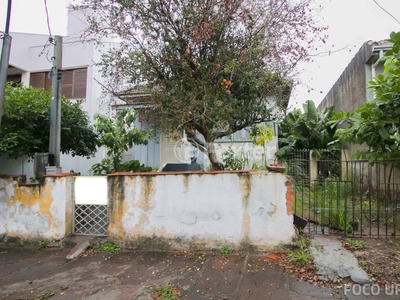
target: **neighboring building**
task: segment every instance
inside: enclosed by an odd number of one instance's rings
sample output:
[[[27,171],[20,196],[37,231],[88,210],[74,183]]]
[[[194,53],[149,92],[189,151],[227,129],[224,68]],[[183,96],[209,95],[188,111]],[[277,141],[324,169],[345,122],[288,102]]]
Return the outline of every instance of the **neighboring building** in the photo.
[[[68,21],[68,34],[63,39],[62,70],[63,68],[62,94],[69,99],[84,99],[82,107],[91,120],[96,112],[106,113],[106,107],[102,107],[98,100],[102,93],[100,84],[96,80],[101,81],[100,69],[94,65],[101,56],[92,43],[82,43],[79,37],[83,25],[79,14],[70,11]],[[48,89],[52,86],[48,75],[52,66],[53,46],[48,42],[49,37],[44,35],[15,33],[9,33],[12,37],[12,42],[9,62],[8,81],[20,82],[27,86]],[[27,157],[22,157],[15,161],[7,161],[7,154],[1,154],[0,159],[0,174],[26,174],[28,178],[33,177],[35,166],[33,161],[29,161]],[[61,165],[63,173],[72,170],[86,174],[92,165],[100,161],[105,155],[104,151],[99,150],[94,158],[88,159],[81,157],[74,157],[67,155],[61,155]],[[106,42],[112,43],[112,40]]]
[[[364,43],[357,53],[317,108],[319,112],[328,107],[333,106],[337,112],[338,111],[342,110],[346,112],[351,112],[362,106],[363,103],[373,100],[373,93],[368,87],[370,81],[378,75],[383,73],[383,63],[380,59],[387,50],[391,49],[391,44],[384,42],[375,42],[369,41]],[[343,144],[343,148],[348,149],[349,158],[358,150],[363,147],[359,145]]]

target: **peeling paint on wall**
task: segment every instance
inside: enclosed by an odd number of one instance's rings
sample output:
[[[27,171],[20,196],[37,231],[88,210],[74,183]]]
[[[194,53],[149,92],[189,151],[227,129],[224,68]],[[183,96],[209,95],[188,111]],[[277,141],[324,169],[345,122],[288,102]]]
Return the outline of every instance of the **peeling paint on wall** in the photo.
[[[125,196],[124,181],[124,176],[120,176],[116,177],[108,177],[108,197],[109,201],[108,218],[109,220],[108,235],[113,236],[119,239],[123,239],[124,235],[123,222],[122,222],[126,209],[124,205]]]
[[[285,184],[286,188],[286,206],[287,214],[289,215],[293,215],[293,211],[294,199],[295,197],[293,189],[291,180],[289,176],[286,176],[286,180]]]
[[[153,176],[141,176],[140,178],[139,176],[141,183],[141,193],[140,198],[141,196],[139,207],[145,211],[151,210],[150,209],[150,202],[152,198],[151,196],[154,194],[154,187]]]
[[[61,239],[71,232],[71,225],[66,225],[67,222],[72,223],[72,218],[68,217],[67,208],[72,210],[72,199],[69,199],[71,194],[71,180],[66,180],[64,175],[59,177],[46,177],[43,181],[43,185],[35,184],[20,185],[18,182],[10,180],[10,178],[0,178],[0,234],[5,240],[11,238],[16,237],[22,240],[32,240],[42,238],[50,238]],[[67,188],[67,181],[70,183]]]
[[[200,174],[116,174],[109,177],[110,206],[109,211],[110,215],[109,238],[115,240],[123,241],[130,245],[135,245],[144,239],[146,243],[170,240],[169,247],[176,249],[176,241],[182,241],[181,248],[194,247],[216,247],[226,244],[239,248],[245,244],[263,248],[284,243],[290,243],[294,234],[293,221],[292,216],[287,215],[286,204],[286,194],[285,175],[265,172],[255,173],[224,173]],[[191,241],[199,241],[199,245],[193,246]],[[123,183],[125,187],[120,187],[117,183]],[[160,243],[166,247],[165,242]]]
[[[275,214],[277,210],[277,206],[270,202],[270,206],[271,205],[273,209],[268,211],[267,214],[271,217]]]

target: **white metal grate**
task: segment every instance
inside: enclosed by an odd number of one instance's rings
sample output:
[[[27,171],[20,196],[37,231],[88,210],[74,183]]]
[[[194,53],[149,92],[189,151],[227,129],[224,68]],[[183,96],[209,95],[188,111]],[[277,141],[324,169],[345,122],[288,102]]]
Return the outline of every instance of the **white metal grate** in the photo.
[[[74,201],[74,216],[73,233],[80,235],[88,235],[105,236],[107,235],[108,221],[108,214],[107,183],[107,178],[104,176],[75,176],[74,193],[75,198]]]
[[[88,235],[105,236],[107,235],[108,220],[107,219],[107,205],[84,205],[86,204],[79,205],[75,204],[75,214],[74,221],[75,219],[74,230],[74,234]]]

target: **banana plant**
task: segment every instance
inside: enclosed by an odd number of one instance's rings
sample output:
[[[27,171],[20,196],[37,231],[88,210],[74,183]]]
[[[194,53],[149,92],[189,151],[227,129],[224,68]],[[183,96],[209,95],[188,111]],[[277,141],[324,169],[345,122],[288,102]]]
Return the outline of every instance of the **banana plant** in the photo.
[[[332,107],[326,108],[322,113],[318,113],[314,101],[309,100],[303,104],[303,113],[298,109],[296,109],[286,115],[286,116],[279,126],[279,149],[276,154],[279,157],[284,156],[295,149],[308,149],[313,150],[313,155],[317,158],[321,157],[321,150],[328,149],[335,151],[339,150],[337,144],[338,141],[335,135],[336,128],[330,122],[334,113],[334,108]]]

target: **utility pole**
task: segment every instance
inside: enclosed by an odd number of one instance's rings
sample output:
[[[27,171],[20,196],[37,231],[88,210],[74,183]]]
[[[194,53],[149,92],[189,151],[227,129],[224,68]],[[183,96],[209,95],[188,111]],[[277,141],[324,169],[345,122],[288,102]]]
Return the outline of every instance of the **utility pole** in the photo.
[[[2,49],[0,61],[0,125],[1,127],[1,122],[3,111],[3,106],[5,94],[5,89],[7,81],[7,75],[9,59],[11,46],[11,36],[9,35],[9,31],[11,12],[12,0],[8,0],[7,15],[5,31],[4,33]]]
[[[49,148],[49,165],[56,169],[51,172],[61,173],[60,160],[61,129],[61,91],[62,69],[62,36],[55,36],[53,41],[54,47],[54,56],[52,57],[53,65],[51,73],[52,77],[51,109],[50,114],[50,125]]]

